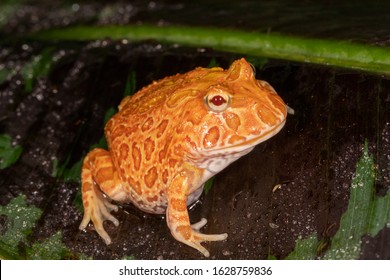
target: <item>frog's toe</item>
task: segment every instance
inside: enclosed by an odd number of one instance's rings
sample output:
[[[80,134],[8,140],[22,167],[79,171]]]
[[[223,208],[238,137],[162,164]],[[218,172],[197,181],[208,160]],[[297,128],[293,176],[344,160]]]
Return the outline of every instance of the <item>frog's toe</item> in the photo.
[[[118,210],[118,206],[111,203],[110,203],[108,199],[104,199],[103,201],[105,208],[109,210],[110,212],[112,211],[117,212]]]
[[[200,244],[200,242],[193,241],[193,242],[188,243],[186,244],[196,249],[200,252],[206,257],[209,257],[210,255],[209,251],[204,247]]]
[[[195,236],[195,238],[201,240],[201,242],[206,241],[222,241],[226,239],[227,239],[228,235],[227,233],[219,234],[204,234],[197,232]]]
[[[199,231],[201,228],[207,224],[207,219],[203,218],[198,222],[196,223],[191,225],[191,228],[197,231]]]
[[[109,212],[114,211],[118,211],[118,206],[111,204],[104,196],[98,196],[95,200],[93,196],[91,196],[90,203],[84,205],[84,216],[82,221],[80,224],[79,229],[81,230],[85,229],[89,222],[92,220],[94,227],[98,234],[99,234],[106,244],[111,244],[111,239],[105,230],[103,226],[104,221],[108,220],[112,222],[115,226],[119,226],[119,221]]]
[[[225,240],[228,236],[226,233],[222,234],[204,234],[199,232],[199,229],[207,223],[207,219],[201,219],[201,221],[190,226],[181,226],[175,227],[174,231],[171,231],[174,237],[179,241],[200,251],[205,257],[209,257],[209,253],[207,249],[205,249],[200,243],[207,241],[220,241]]]
[[[227,233],[221,234],[203,234],[199,232],[198,231],[207,224],[207,219],[203,218],[198,222],[196,223],[191,225],[191,228],[196,231],[197,231],[197,236],[205,241],[219,241],[224,240],[228,237]]]
[[[111,239],[107,232],[105,230],[103,226],[103,224],[102,220],[96,221],[98,220],[95,220],[94,225],[94,227],[96,231],[99,235],[104,241],[107,245],[111,244]]]
[[[119,221],[109,212],[114,211],[118,211],[118,207],[117,206],[110,203],[106,200],[104,200],[103,203],[105,205],[101,205],[99,208],[100,211],[98,219],[102,221],[108,220],[112,222],[116,226],[120,225],[119,224]],[[95,225],[95,222],[94,223]]]
[[[185,243],[201,252],[205,257],[209,257],[210,255],[207,249],[204,248],[201,244],[201,242],[208,241],[220,241],[225,240],[228,236],[226,233],[222,234],[203,234],[195,231],[193,232],[192,232],[191,236],[188,241],[183,243]]]

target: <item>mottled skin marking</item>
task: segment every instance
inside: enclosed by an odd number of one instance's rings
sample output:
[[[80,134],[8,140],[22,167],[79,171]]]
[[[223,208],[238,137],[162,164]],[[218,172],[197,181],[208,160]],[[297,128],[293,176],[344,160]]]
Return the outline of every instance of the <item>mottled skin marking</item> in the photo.
[[[155,148],[155,143],[150,137],[145,140],[144,145],[145,158],[148,162],[151,159]]]
[[[135,171],[139,171],[140,169],[142,158],[141,152],[139,148],[137,147],[137,143],[133,143],[132,148],[132,161],[134,165],[134,169]]]
[[[218,127],[214,126],[213,126],[207,131],[203,140],[203,146],[208,149],[213,147],[217,144],[219,139],[220,139],[220,133]]]
[[[240,119],[236,114],[227,112],[228,113],[223,114],[225,121],[229,128],[230,128],[234,131],[237,131],[241,124]]]
[[[110,244],[111,240],[103,227],[103,221],[108,220],[118,225],[118,221],[110,212],[117,210],[117,206],[110,203],[111,199],[123,202],[131,202],[143,211],[160,214],[166,213],[168,226],[172,234],[177,240],[195,248],[208,257],[210,253],[200,244],[205,241],[219,241],[227,238],[227,234],[206,235],[198,232],[208,222],[204,219],[195,224],[190,225],[187,206],[196,200],[201,193],[204,182],[231,163],[249,152],[257,144],[266,140],[276,134],[284,126],[286,115],[286,107],[282,100],[268,83],[256,80],[251,67],[244,59],[236,60],[227,71],[217,67],[209,69],[199,68],[184,74],[179,74],[154,82],[133,95],[122,100],[117,114],[110,119],[105,128],[109,151],[94,148],[85,158],[82,170],[82,195],[84,207],[84,216],[79,229],[84,229],[91,219],[96,230],[106,243]]]
[[[142,126],[142,132],[146,132],[150,130],[153,126],[153,118],[151,117],[149,117]]]
[[[155,185],[157,178],[158,174],[157,173],[157,168],[155,167],[153,167],[149,169],[144,177],[144,180],[145,184],[148,188],[152,188],[156,186]]]

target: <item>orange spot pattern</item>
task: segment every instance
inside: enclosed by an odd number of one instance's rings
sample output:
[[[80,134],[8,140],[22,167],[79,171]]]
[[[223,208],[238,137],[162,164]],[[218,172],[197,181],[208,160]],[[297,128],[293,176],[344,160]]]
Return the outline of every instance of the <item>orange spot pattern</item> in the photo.
[[[144,151],[146,160],[148,161],[150,160],[155,149],[155,144],[153,140],[149,137],[145,140],[144,145]]]
[[[153,168],[150,168],[144,177],[144,180],[147,187],[152,188],[154,185],[157,179],[157,168],[155,167],[151,167]]]
[[[144,123],[142,126],[142,129],[141,127],[142,132],[145,132],[149,130],[153,127],[153,118],[151,117],[149,117]]]
[[[140,168],[141,162],[141,152],[139,148],[138,148],[136,143],[133,143],[132,148],[132,156],[134,168],[137,172]]]
[[[209,129],[206,134],[203,141],[203,146],[206,148],[210,148],[215,147],[220,137],[220,133],[218,128],[215,126]]]
[[[164,120],[158,125],[157,130],[157,138],[160,138],[164,133],[166,129],[169,122],[169,121],[165,119],[166,120]]]

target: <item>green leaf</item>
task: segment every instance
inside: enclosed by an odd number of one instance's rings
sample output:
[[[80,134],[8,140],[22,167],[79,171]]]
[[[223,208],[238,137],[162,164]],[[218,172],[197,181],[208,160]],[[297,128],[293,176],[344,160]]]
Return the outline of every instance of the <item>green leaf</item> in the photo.
[[[1,134],[0,137],[0,169],[3,169],[8,167],[15,163],[19,158],[22,152],[22,147],[18,145],[17,145],[13,147],[12,144],[12,139],[9,135],[5,134]]]
[[[302,38],[271,33],[259,33],[259,32],[207,27],[138,25],[113,26],[74,26],[69,28],[44,30],[31,35],[30,37],[36,40],[96,40],[108,37],[119,40],[125,38],[133,41],[148,40],[155,40],[165,43],[186,45],[187,46],[212,48],[217,50],[259,57],[264,57],[301,62],[335,66],[379,73],[390,73],[390,49],[388,48],[348,42],[319,39]]]
[[[210,190],[213,185],[215,177],[211,177],[210,179],[205,182],[204,187],[204,191],[206,195]]]
[[[19,5],[15,3],[11,3],[11,1],[10,0],[8,5],[8,3],[3,3],[6,5],[1,5],[0,8],[0,28],[8,22],[10,18],[14,15],[16,11],[19,7]]]
[[[390,193],[389,190],[386,196],[377,198],[374,205],[372,207],[370,215],[370,222],[368,230],[370,235],[373,236],[377,235],[379,231],[383,229],[385,224],[389,229],[390,225]]]
[[[248,56],[247,58],[246,56],[246,60],[254,66],[259,69],[261,69],[267,64],[269,60],[267,58],[261,57],[252,56]]]
[[[215,58],[212,58],[210,61],[208,66],[206,67],[208,68],[219,67],[219,65]]]
[[[36,222],[42,214],[41,210],[35,207],[26,205],[25,198],[24,196],[19,196],[10,201],[10,203],[5,206],[0,206],[0,215],[6,216],[6,220],[5,231],[0,233],[0,257],[15,259],[20,258],[18,250],[18,246],[21,242],[26,243],[28,235],[30,234]]]
[[[21,74],[24,79],[25,85],[24,89],[26,93],[30,92],[32,89],[35,81],[40,78],[46,76],[49,72],[51,68],[53,61],[52,56],[53,48],[45,48],[42,53],[38,55],[33,57],[29,62],[24,65],[21,71]]]
[[[357,164],[355,173],[352,179],[351,188],[351,192],[347,210],[341,217],[339,230],[331,240],[331,245],[322,258],[325,259],[358,259],[361,247],[361,240],[364,235],[376,236],[385,226],[390,227],[390,191],[384,197],[376,197],[374,188],[375,178],[374,160],[373,155],[368,154],[368,143],[366,142],[364,146],[363,153]],[[312,259],[316,258],[318,249],[322,247],[322,240],[318,243],[314,234],[303,240],[298,239],[296,247],[292,253],[286,259]]]
[[[55,158],[54,160],[53,158],[52,165],[52,169],[51,176],[54,177],[59,177],[61,173],[62,175],[63,169],[62,171],[60,165],[59,167],[59,162],[57,158]]]
[[[379,231],[385,227],[390,228],[390,191],[388,190],[385,196],[375,197],[373,203],[370,208],[369,222],[368,226],[368,230],[367,234],[373,236],[377,235]],[[375,191],[373,189],[373,195],[375,195]],[[374,165],[370,168],[374,169]],[[388,169],[390,166],[388,163]],[[375,178],[371,179],[375,181]],[[374,182],[371,183],[374,185]]]
[[[347,211],[341,216],[340,227],[336,234],[332,239],[330,249],[324,254],[324,259],[354,259],[358,258],[360,251],[362,235],[369,234],[372,228],[371,224],[375,224],[378,227],[383,228],[386,222],[385,219],[373,220],[378,216],[382,217],[381,213],[387,209],[379,209],[378,199],[375,196],[374,188],[375,174],[373,156],[368,154],[368,145],[366,141],[363,153],[357,164],[356,171],[351,184],[351,192]],[[390,196],[388,193],[386,197]]]
[[[82,253],[77,255],[79,261],[80,260],[93,260],[93,257],[92,256],[88,256]]]
[[[117,112],[117,110],[115,108],[111,107],[108,109],[107,110],[104,117],[104,125],[106,125],[106,124],[112,116],[113,117]]]
[[[137,86],[136,78],[136,74],[135,71],[131,71],[127,78],[127,79],[124,92],[123,97],[129,96],[135,93]]]
[[[51,174],[53,177],[60,178],[71,181],[80,181],[80,177],[82,165],[83,163],[83,159],[81,159],[75,163],[70,167],[67,167],[69,163],[70,159],[70,156],[68,156],[65,161],[62,165],[59,165],[58,159],[54,159],[52,163],[53,167],[52,173]]]
[[[69,168],[64,168],[62,175],[63,179],[65,180],[76,181],[74,182],[80,181],[81,169],[82,169],[83,159],[81,159],[78,161]]]
[[[315,259],[318,243],[317,235],[316,234],[312,234],[303,240],[301,236],[300,235],[296,241],[296,245],[294,251],[289,254],[286,258],[288,260],[308,260]]]
[[[42,242],[34,243],[31,247],[26,250],[28,259],[39,260],[59,260],[64,258],[68,254],[68,250],[62,242],[62,235],[61,231],[58,232]]]
[[[6,68],[2,68],[1,70],[0,68],[0,85],[5,82],[11,73],[11,71],[10,70]]]
[[[269,254],[267,258],[267,260],[278,260],[276,256]]]

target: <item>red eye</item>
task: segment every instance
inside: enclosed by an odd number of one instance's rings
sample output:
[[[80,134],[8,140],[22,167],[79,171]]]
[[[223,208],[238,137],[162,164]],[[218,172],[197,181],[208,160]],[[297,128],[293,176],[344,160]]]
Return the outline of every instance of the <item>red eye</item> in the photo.
[[[216,106],[219,106],[227,102],[223,97],[219,95],[216,95],[212,97],[210,101],[210,102]]]
[[[210,110],[216,112],[221,112],[225,110],[230,106],[231,100],[229,95],[227,94],[221,93],[213,94],[213,93],[205,97],[204,102],[205,100],[205,103]]]

